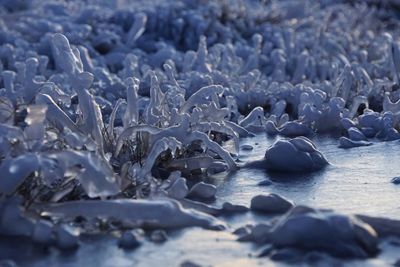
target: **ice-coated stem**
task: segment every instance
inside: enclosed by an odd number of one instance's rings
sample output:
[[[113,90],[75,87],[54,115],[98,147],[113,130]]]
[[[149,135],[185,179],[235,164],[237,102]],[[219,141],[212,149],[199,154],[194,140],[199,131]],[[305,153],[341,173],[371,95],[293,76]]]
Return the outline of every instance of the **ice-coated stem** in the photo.
[[[127,90],[127,108],[124,117],[124,127],[126,128],[130,126],[137,125],[139,122],[139,111],[138,102],[139,98],[138,93],[139,85],[140,81],[138,79],[129,77],[125,79],[125,83]]]
[[[127,45],[130,47],[132,47],[138,38],[144,33],[147,21],[147,15],[144,13],[138,13],[135,17],[134,22],[132,26],[127,35]]]

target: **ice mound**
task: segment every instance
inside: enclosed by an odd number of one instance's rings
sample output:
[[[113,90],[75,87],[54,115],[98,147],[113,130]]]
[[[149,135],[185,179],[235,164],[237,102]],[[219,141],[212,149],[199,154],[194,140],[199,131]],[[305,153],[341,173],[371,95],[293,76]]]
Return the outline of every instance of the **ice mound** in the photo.
[[[93,218],[116,219],[131,226],[151,228],[162,228],[169,229],[196,226],[212,229],[224,229],[224,223],[220,221],[212,216],[190,209],[184,209],[178,202],[171,200],[136,200],[123,199],[119,200],[112,200],[72,201],[64,203],[46,205],[40,208],[43,213],[52,216],[73,217],[81,216],[85,218]]]
[[[293,207],[294,203],[279,195],[275,194],[270,194],[268,195],[258,195],[252,198],[251,201],[251,207],[250,205],[251,210],[263,213],[270,214],[274,214],[284,213]]]
[[[336,257],[351,258],[365,258],[373,256],[378,252],[378,236],[374,229],[369,225],[354,217],[335,213],[330,211],[325,211],[317,210],[303,206],[296,206],[287,213],[278,219],[274,225],[261,224],[253,226],[249,234],[242,236],[240,239],[244,241],[251,241],[259,243],[267,243],[273,245],[268,254],[273,254],[274,250],[277,251],[291,249],[302,252],[303,256],[305,252],[316,251],[321,251]]]
[[[265,154],[265,168],[270,171],[283,172],[309,172],[319,170],[321,169],[329,163],[322,154],[308,138],[302,137],[297,137],[289,140],[279,140],[269,148],[267,150]]]

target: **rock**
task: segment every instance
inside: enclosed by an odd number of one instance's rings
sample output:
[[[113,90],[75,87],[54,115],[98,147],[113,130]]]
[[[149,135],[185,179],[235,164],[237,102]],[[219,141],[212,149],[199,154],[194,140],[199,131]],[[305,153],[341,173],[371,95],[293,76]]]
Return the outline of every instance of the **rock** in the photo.
[[[382,217],[374,217],[363,215],[356,215],[356,217],[373,228],[380,238],[398,236],[396,237],[400,237],[400,220],[391,219]]]
[[[126,249],[134,249],[140,246],[141,244],[140,240],[139,242],[138,234],[134,231],[125,231],[122,235],[120,239],[118,240],[118,244],[121,248]]]
[[[223,162],[220,162],[216,161],[214,162],[213,162],[208,166],[207,171],[208,174],[214,174],[223,172],[228,170],[229,167]]]
[[[33,221],[25,216],[25,211],[22,206],[21,199],[17,197],[12,197],[0,202],[0,235],[9,236],[30,236],[34,229],[34,221]]]
[[[210,199],[215,197],[216,191],[216,186],[202,182],[199,182],[192,187],[189,193],[189,196],[192,197],[204,199]]]
[[[256,185],[261,186],[268,186],[272,185],[272,182],[269,180],[264,180],[260,182]]]
[[[181,177],[177,179],[176,179],[171,186],[167,189],[167,193],[169,197],[177,199],[182,199],[186,197],[189,191],[189,190],[186,183],[186,179]]]
[[[344,149],[350,148],[364,146],[368,146],[372,145],[372,143],[367,141],[354,141],[349,139],[345,137],[340,137],[339,142],[339,148],[346,148]]]
[[[189,260],[187,260],[183,262],[180,264],[180,267],[200,267],[202,266]]]
[[[246,206],[233,204],[229,202],[224,202],[222,206],[222,212],[225,213],[231,213],[246,212],[250,209],[247,207]]]
[[[349,129],[353,127],[357,127],[356,126],[355,122],[351,120],[348,118],[343,118],[342,120],[341,118],[341,123],[344,129],[348,130]]]
[[[74,249],[78,247],[78,237],[79,233],[70,227],[63,225],[59,225],[55,230],[56,239],[57,245],[60,249],[64,249],[68,250],[70,249]]]
[[[262,257],[269,256],[274,249],[272,245],[268,244],[266,246],[261,249],[257,256],[258,257]]]
[[[310,128],[306,125],[299,122],[293,121],[289,121],[282,125],[282,126],[280,129],[280,134],[286,136],[290,137],[301,136],[306,136],[310,134],[311,132]]]
[[[315,265],[322,262],[328,266],[341,266],[341,265],[338,259],[336,259],[332,258],[327,255],[326,254],[315,251],[311,251],[313,252],[309,252],[305,255],[304,260],[305,261],[309,264],[314,266]]]
[[[375,136],[377,133],[375,129],[370,127],[364,127],[360,129],[362,130],[361,131],[365,137],[370,138],[376,137]]]
[[[234,234],[240,237],[249,235],[251,233],[251,229],[247,226],[242,226],[244,227],[241,227],[235,230],[233,233]]]
[[[277,261],[292,262],[298,262],[302,260],[304,253],[304,252],[298,249],[292,248],[283,248],[278,250],[272,251],[272,253],[270,255],[271,260]]]
[[[279,140],[269,148],[267,150],[265,154],[265,166],[267,170],[279,172],[309,172],[319,170],[328,164],[328,162],[322,154],[322,153],[318,151],[313,143],[308,139],[304,137],[297,137],[290,140]]]
[[[242,145],[241,148],[243,151],[249,151],[253,150],[253,147],[250,145]]]
[[[381,127],[381,120],[379,116],[379,113],[374,112],[370,112],[359,116],[358,119],[359,125],[362,127],[366,127],[371,128],[377,130]]]
[[[32,240],[35,242],[40,243],[46,245],[50,245],[50,242],[51,244],[53,238],[52,235],[52,227],[51,223],[42,220],[40,221],[39,221],[35,224],[34,229],[32,236]]]
[[[366,138],[362,132],[358,129],[356,127],[352,127],[347,130],[350,139],[354,141],[365,141],[366,139]]]
[[[291,209],[294,205],[293,202],[290,201],[276,194],[270,194],[268,195],[258,195],[252,198],[251,203],[250,209],[254,211],[265,213],[284,213]]]
[[[393,239],[392,240],[393,236],[390,240],[389,238],[389,244],[395,246],[400,247],[400,239],[398,237]],[[379,232],[377,230],[377,232],[379,236]]]
[[[396,177],[392,178],[391,182],[394,184],[398,185],[399,183],[400,185],[400,177]]]
[[[272,227],[270,224],[262,223],[261,223],[251,227],[250,233],[246,235],[242,235],[238,240],[239,241],[251,241],[256,243],[259,244],[265,243],[267,240],[271,231]]]
[[[364,258],[375,255],[378,250],[378,239],[377,234],[371,226],[363,222],[352,216],[343,215],[331,212],[314,210],[309,208],[295,207],[282,219],[274,226],[268,238],[273,245],[278,248],[299,248],[310,251],[323,251],[333,256],[340,257]]]
[[[379,133],[375,136],[378,138],[384,141],[392,141],[400,139],[400,135],[398,131],[392,127],[390,127],[390,128],[382,130],[383,131],[377,132]]]
[[[290,141],[298,150],[311,153],[315,152],[317,150],[314,144],[308,139],[304,137],[298,137],[291,140]]]
[[[156,243],[160,243],[164,242],[169,238],[164,230],[156,230],[152,232],[150,237],[151,241],[152,241]]]

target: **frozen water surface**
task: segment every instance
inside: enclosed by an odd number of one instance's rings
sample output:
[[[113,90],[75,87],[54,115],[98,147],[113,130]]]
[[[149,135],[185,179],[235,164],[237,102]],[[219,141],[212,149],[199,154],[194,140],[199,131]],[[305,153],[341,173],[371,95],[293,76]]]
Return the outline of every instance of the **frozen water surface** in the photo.
[[[208,181],[217,185],[216,205],[227,201],[248,206],[252,197],[258,194],[277,193],[301,204],[314,207],[331,208],[339,212],[355,214],[356,213],[400,219],[400,198],[397,186],[390,182],[392,177],[397,176],[396,166],[400,159],[399,153],[397,153],[398,141],[374,143],[373,147],[361,147],[350,149],[338,148],[338,140],[330,137],[316,137],[311,139],[317,147],[326,157],[331,165],[321,171],[307,174],[274,175],[257,168],[242,168],[234,173],[211,176]],[[291,266],[284,263],[271,261],[270,259],[256,257],[262,247],[249,243],[236,242],[237,236],[231,233],[235,229],[248,223],[264,222],[272,217],[251,213],[221,217],[230,225],[228,231],[218,232],[195,228],[168,232],[168,241],[158,244],[147,241],[135,250],[124,250],[118,247],[116,239],[110,236],[94,237],[86,237],[78,250],[74,253],[65,253],[53,248],[48,255],[41,255],[43,251],[34,248],[26,241],[1,239],[0,244],[0,258],[5,253],[22,266],[139,266],[160,266],[160,259],[163,266],[177,266],[186,261],[202,264],[202,266],[264,266]],[[400,247],[393,243],[391,238],[379,244],[383,251],[378,257],[365,261],[346,261],[328,258],[321,262],[316,262],[314,266],[325,266],[329,264],[341,266],[387,266],[395,261]],[[265,135],[258,135],[251,138],[244,138],[240,143],[252,146],[253,151],[240,151],[239,158],[243,163],[263,159],[266,148],[282,137],[271,138]],[[265,187],[257,184],[268,179],[273,182]],[[22,249],[28,255],[21,260],[18,256]],[[230,148],[229,141],[225,147]]]
[[[180,266],[183,262],[188,261],[206,266],[230,267],[241,266],[295,266],[278,262],[274,262],[267,258],[258,258],[257,254],[261,248],[249,243],[241,243],[236,241],[236,237],[231,233],[210,231],[197,228],[193,228],[176,232],[169,233],[169,239],[166,243],[156,244],[149,242],[134,250],[123,250],[118,247],[115,239],[107,237],[98,237],[83,241],[80,249],[73,253],[51,250],[47,252],[36,250],[23,240],[0,240],[1,255],[7,253],[15,257],[15,261],[21,266],[39,267],[44,266],[58,266],[62,267],[77,266],[91,266],[122,267],[135,266],[139,267],[154,266]],[[399,246],[393,244],[393,240],[386,240],[379,246],[383,250],[378,257],[364,261],[354,260],[350,261],[328,258],[321,262],[314,262],[312,266],[343,266],[360,267],[369,266],[373,267],[388,266],[397,259]],[[19,241],[19,250],[13,253],[11,248]],[[17,256],[22,250],[26,256],[22,259]],[[305,264],[296,266],[310,266]]]
[[[243,168],[231,175],[221,175],[213,177],[213,182],[219,185],[217,196],[218,201],[223,202],[228,201],[239,204],[249,205],[251,198],[255,195],[263,193],[277,193],[300,204],[314,207],[331,208],[337,211],[348,213],[359,213],[400,219],[400,202],[399,187],[390,182],[392,178],[399,175],[398,164],[400,157],[398,150],[400,143],[396,141],[375,143],[369,147],[360,147],[349,149],[339,149],[337,139],[319,136],[312,139],[317,147],[325,156],[331,164],[321,171],[305,174],[296,174],[292,173],[283,175],[271,174],[259,169]],[[242,151],[240,159],[245,162],[257,160],[263,158],[267,147],[274,143],[278,139],[262,135],[256,137],[244,139],[243,143],[255,147],[252,151]],[[272,180],[272,184],[268,186],[261,186],[257,184],[267,179]]]

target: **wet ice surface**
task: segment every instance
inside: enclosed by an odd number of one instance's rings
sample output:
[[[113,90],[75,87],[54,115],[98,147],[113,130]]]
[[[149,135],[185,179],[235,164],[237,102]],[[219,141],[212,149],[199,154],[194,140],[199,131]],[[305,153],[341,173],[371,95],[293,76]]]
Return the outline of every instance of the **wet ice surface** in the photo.
[[[400,155],[398,151],[400,145],[399,141],[373,143],[373,146],[348,149],[338,148],[338,141],[328,137],[316,137],[311,139],[320,151],[325,155],[331,165],[323,170],[308,174],[297,174],[277,175],[269,174],[262,170],[242,168],[232,175],[213,176],[213,182],[218,185],[218,202],[230,201],[234,203],[248,205],[253,196],[263,193],[277,193],[300,204],[307,205],[312,207],[329,208],[346,213],[356,213],[400,219],[400,200],[399,187],[390,182],[392,178],[399,175],[398,166]],[[252,138],[244,139],[243,143],[255,147],[252,151],[241,152],[240,159],[245,162],[263,158],[266,148],[275,142],[277,138],[272,138],[262,135]],[[269,178],[273,183],[269,186],[259,186],[258,183]]]
[[[235,173],[215,176],[209,179],[218,186],[216,205],[226,201],[248,206],[252,197],[261,193],[278,193],[300,204],[324,208],[331,208],[339,212],[350,213],[359,213],[400,219],[400,201],[399,188],[390,182],[392,177],[398,176],[397,165],[400,159],[398,151],[398,141],[376,143],[371,147],[359,147],[346,150],[337,147],[337,139],[326,137],[311,138],[320,150],[332,164],[322,171],[301,175],[291,174],[285,177],[268,174],[262,170],[242,168]],[[242,215],[221,218],[229,224],[230,230],[221,232],[211,231],[198,228],[191,228],[167,233],[169,237],[165,243],[157,244],[147,241],[136,250],[126,251],[119,248],[116,239],[109,237],[86,238],[76,253],[66,254],[52,248],[48,256],[40,256],[28,246],[26,255],[31,255],[22,260],[17,256],[18,252],[14,255],[16,262],[23,266],[160,266],[160,259],[163,266],[178,266],[186,260],[206,266],[255,266],[268,264],[268,266],[289,266],[283,263],[273,262],[267,258],[255,257],[261,248],[249,243],[236,242],[236,236],[230,233],[236,228],[249,223],[265,221],[270,218],[252,213],[246,213]],[[397,259],[400,247],[385,241],[379,246],[383,249],[378,257],[363,261],[345,261],[329,259],[314,265],[323,266],[330,264],[344,264],[338,266],[389,266]],[[251,138],[243,139],[241,143],[251,145],[254,149],[250,151],[241,151],[240,158],[244,163],[262,158],[267,147],[278,139],[262,135]],[[17,247],[21,242],[15,245],[0,239],[0,251],[11,255],[10,248]],[[259,187],[258,183],[270,178],[272,185]]]
[[[62,267],[73,266],[113,266],[117,267],[134,266],[138,267],[157,266],[180,266],[181,263],[189,260],[202,266],[232,267],[237,266],[308,266],[310,265],[297,263],[293,265],[271,261],[268,257],[260,258],[255,257],[260,248],[248,243],[240,243],[236,241],[236,237],[230,233],[210,231],[198,228],[193,228],[180,231],[169,233],[169,240],[161,245],[147,242],[137,249],[132,251],[119,249],[116,239],[108,237],[98,237],[84,241],[75,253],[66,253],[56,249],[52,249],[42,255],[27,246],[25,250],[21,244],[27,245],[20,240],[13,240],[14,245],[7,241],[0,240],[0,257],[4,252],[14,256],[19,266],[30,266],[34,267],[49,266],[58,266]],[[329,258],[322,262],[313,263],[312,266],[350,266],[354,267],[375,266],[390,266],[397,258],[400,247],[392,244],[392,240],[386,240],[379,246],[382,250],[378,257],[364,261],[358,260],[346,261]],[[17,254],[10,253],[10,247],[16,246],[18,241],[20,251],[26,250],[25,255],[31,255],[22,259]]]

